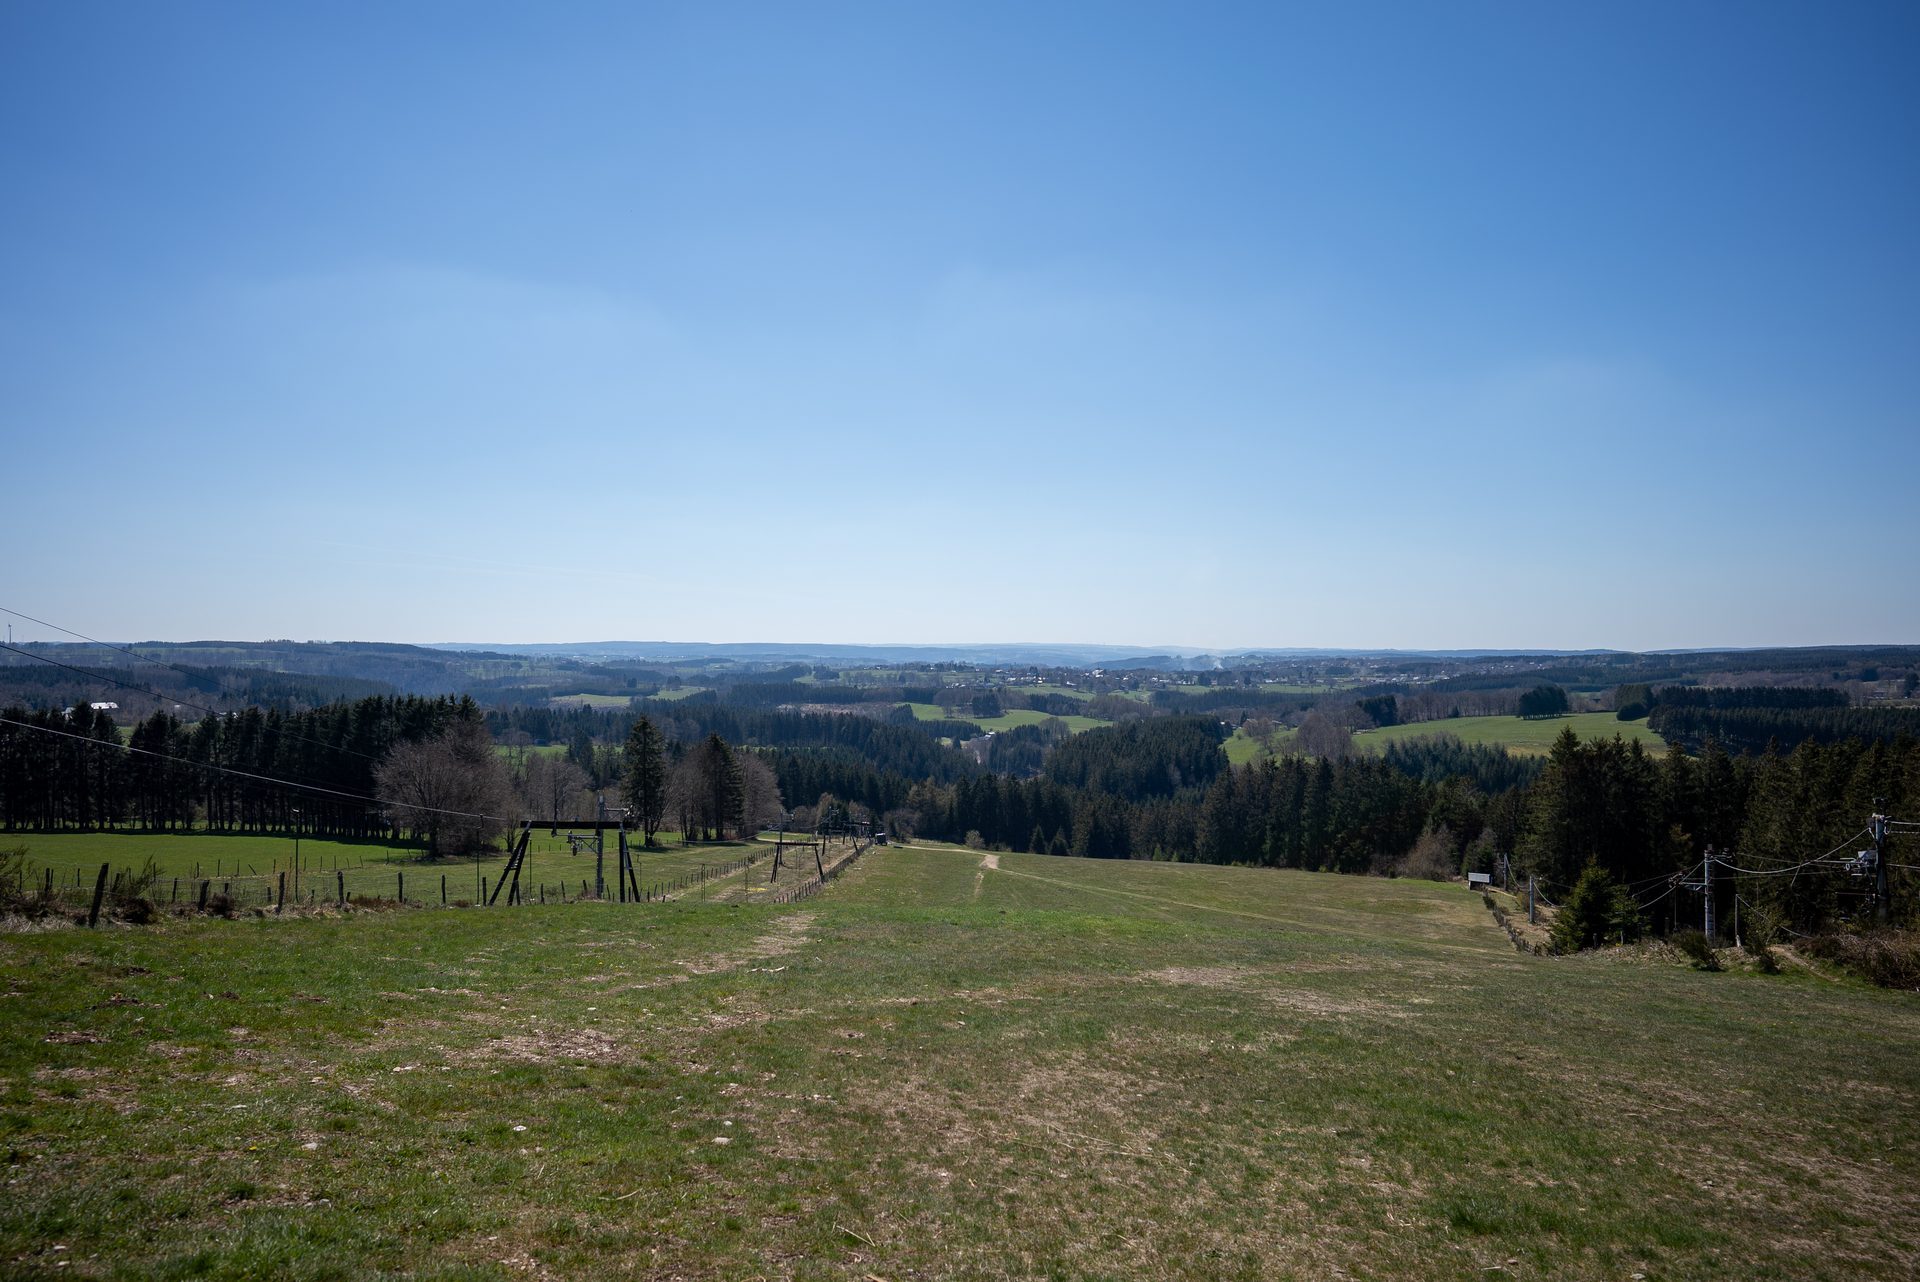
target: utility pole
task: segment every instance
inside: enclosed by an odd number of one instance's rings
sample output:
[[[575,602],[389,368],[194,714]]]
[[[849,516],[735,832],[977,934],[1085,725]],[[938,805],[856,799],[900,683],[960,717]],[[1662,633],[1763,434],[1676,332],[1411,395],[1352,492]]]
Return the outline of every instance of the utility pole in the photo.
[[[1869,826],[1874,845],[1875,857],[1875,920],[1878,925],[1887,925],[1890,917],[1890,881],[1885,849],[1885,842],[1888,821],[1886,815],[1880,812],[1884,806],[1884,798],[1876,797],[1875,801],[1876,813],[1872,815]]]
[[[1709,846],[1703,864],[1702,882],[1703,896],[1703,930],[1709,944],[1712,944],[1716,936],[1715,907],[1714,900],[1712,870],[1714,862],[1713,849]]]
[[[1714,861],[1714,847],[1707,846],[1701,865],[1700,879],[1696,881],[1685,879],[1689,874],[1678,874],[1674,880],[1675,886],[1701,891],[1703,895],[1703,930],[1710,942],[1714,936],[1715,925],[1712,880],[1712,869]]]
[[[597,806],[595,835],[596,855],[596,871],[595,886],[597,898],[604,899],[604,824],[606,817],[606,807],[603,795],[596,795]]]

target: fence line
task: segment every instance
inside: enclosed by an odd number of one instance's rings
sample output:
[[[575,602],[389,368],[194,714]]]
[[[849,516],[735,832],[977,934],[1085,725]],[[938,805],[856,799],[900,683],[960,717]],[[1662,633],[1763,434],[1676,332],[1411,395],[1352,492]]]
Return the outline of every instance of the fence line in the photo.
[[[835,864],[826,867],[823,874],[770,896],[766,903],[787,904],[803,901],[818,894],[874,844],[869,840],[863,844],[857,842],[851,852]]]
[[[289,869],[265,873],[208,873],[198,862],[191,873],[154,873],[140,866],[113,870],[108,863],[97,873],[76,867],[72,883],[50,866],[29,870],[18,889],[53,911],[86,914],[97,896],[121,916],[134,909],[138,919],[149,911],[230,913],[237,909],[266,911],[352,905],[469,906],[483,903],[505,866],[481,868],[423,864],[400,868],[391,863],[302,871],[296,884]],[[640,884],[634,902],[665,902],[712,884],[743,875],[761,859],[750,852],[743,857],[716,864],[701,862]],[[554,881],[524,881],[520,886],[520,903],[611,902],[611,894],[601,897],[587,878],[579,878],[577,894],[568,876]]]

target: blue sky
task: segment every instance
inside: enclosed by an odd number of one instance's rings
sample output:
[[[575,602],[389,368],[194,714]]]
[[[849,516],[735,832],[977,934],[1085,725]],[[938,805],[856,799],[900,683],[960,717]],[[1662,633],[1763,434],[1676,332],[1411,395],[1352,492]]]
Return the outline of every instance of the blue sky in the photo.
[[[15,2],[0,10],[0,443],[8,477],[0,603],[100,636],[173,639],[1066,641],[1203,646],[1678,646],[1920,641],[1914,453],[1920,442],[1920,10],[1908,4],[1328,5],[116,5]]]

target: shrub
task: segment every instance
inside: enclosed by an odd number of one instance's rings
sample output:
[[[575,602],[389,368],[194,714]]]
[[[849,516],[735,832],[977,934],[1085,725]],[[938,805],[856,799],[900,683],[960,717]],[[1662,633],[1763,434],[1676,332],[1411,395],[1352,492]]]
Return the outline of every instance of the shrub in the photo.
[[[1696,969],[1707,971],[1717,971],[1721,969],[1715,949],[1702,931],[1689,929],[1676,932],[1669,941],[1680,953],[1691,961]]]
[[[27,887],[28,862],[26,846],[22,845],[0,850],[0,906],[17,909],[30,897]]]
[[[155,890],[161,878],[161,870],[150,855],[139,868],[130,871],[115,880],[111,911],[118,917],[133,924],[150,924],[159,918],[160,913],[154,901]]]
[[[1840,966],[1879,986],[1909,990],[1920,990],[1920,932],[1904,930],[1873,930],[1869,931],[1827,933],[1808,939],[1800,945],[1801,951]]]
[[[47,916],[53,909],[53,902],[31,879],[26,845],[0,849],[0,912],[35,919]]]
[[[1750,949],[1757,947],[1763,950],[1782,941],[1782,936],[1786,933],[1784,915],[1776,909],[1765,905],[1747,904],[1742,935],[1745,944]]]
[[[1456,860],[1451,835],[1443,825],[1422,834],[1408,853],[1396,862],[1394,871],[1399,876],[1437,881],[1451,880]]]

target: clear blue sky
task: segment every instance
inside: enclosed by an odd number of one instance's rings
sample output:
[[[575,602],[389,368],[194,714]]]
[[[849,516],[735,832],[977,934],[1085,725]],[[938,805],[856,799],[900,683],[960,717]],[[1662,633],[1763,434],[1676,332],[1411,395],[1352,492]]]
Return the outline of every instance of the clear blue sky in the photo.
[[[5,470],[0,603],[110,638],[1028,640],[1213,645],[1621,647],[1920,641],[1920,5],[1903,4],[867,5],[110,4],[17,0],[0,8],[0,448]]]

